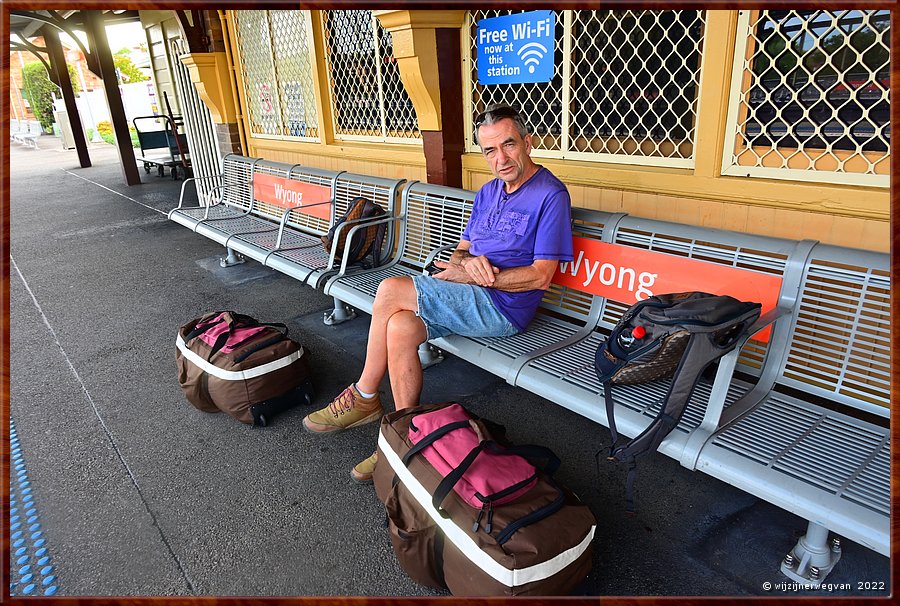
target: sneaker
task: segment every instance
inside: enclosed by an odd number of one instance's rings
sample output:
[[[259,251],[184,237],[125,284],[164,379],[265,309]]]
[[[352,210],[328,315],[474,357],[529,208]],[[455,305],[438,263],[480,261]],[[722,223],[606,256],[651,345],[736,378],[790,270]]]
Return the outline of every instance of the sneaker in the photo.
[[[357,464],[351,471],[351,476],[353,480],[359,483],[371,483],[373,480],[373,474],[378,460],[377,451],[369,457]]]
[[[354,385],[348,387],[327,406],[306,416],[303,420],[304,430],[315,433],[325,433],[347,429],[379,420],[383,413],[379,395],[377,391],[371,398],[363,398]]]

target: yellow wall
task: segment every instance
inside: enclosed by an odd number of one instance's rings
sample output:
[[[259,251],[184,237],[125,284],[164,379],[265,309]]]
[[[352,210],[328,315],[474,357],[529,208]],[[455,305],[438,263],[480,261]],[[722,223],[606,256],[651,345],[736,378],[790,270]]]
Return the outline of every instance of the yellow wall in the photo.
[[[890,196],[888,188],[852,186],[720,175],[727,119],[726,115],[737,24],[737,11],[708,11],[705,38],[693,170],[536,158],[569,186],[574,206],[627,213],[665,220],[796,239],[807,238],[843,246],[889,252],[890,233]],[[427,180],[424,154],[420,145],[335,142],[329,107],[322,29],[318,11],[313,11],[313,30],[316,56],[321,143],[303,143],[250,136],[246,118],[241,120],[248,146],[247,154],[280,161],[388,177]],[[463,157],[463,187],[474,190],[492,178],[480,154],[470,153]],[[434,61],[420,60],[418,70],[439,69]],[[462,48],[470,45],[466,28],[461,29]],[[240,73],[237,69],[241,100],[244,105]],[[232,54],[237,55],[232,35]]]
[[[398,145],[399,149],[388,149],[388,144],[335,143],[329,144],[301,143],[251,137],[248,138],[249,155],[286,163],[297,164],[331,170],[341,170],[382,177],[427,181],[424,156],[421,147],[413,147],[406,145]]]

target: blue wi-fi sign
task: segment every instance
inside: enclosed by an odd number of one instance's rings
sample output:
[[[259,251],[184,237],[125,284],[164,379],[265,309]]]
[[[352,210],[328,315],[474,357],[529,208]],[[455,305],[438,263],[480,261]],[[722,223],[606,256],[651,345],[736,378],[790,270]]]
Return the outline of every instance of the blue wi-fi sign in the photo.
[[[554,76],[555,22],[555,13],[551,11],[531,11],[481,20],[477,24],[477,62],[479,83],[485,85],[500,84],[550,82]]]

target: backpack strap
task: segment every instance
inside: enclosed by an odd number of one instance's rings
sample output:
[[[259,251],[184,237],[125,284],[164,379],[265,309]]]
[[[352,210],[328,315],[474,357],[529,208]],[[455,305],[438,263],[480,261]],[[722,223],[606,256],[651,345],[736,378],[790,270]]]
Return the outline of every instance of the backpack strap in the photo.
[[[604,395],[608,425],[612,441],[609,451],[609,458],[612,458],[616,443],[618,442],[619,436],[617,430],[615,421],[614,402],[612,395],[612,384],[611,380],[608,380],[603,383]]]

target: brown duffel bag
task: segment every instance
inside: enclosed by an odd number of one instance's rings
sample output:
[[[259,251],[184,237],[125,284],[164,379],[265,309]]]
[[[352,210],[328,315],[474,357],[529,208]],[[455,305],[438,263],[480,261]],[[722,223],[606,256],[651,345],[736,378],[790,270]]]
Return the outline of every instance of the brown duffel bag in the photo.
[[[453,595],[482,596],[533,595],[569,595],[584,580],[591,568],[596,520],[588,508],[576,496],[551,478],[560,460],[545,447],[500,445],[491,434],[500,437],[499,425],[479,419],[458,404],[450,403],[400,410],[383,417],[378,442],[378,462],[374,474],[375,489],[386,510],[391,541],[400,563],[411,577],[421,584],[448,589]],[[544,460],[543,468],[531,463]]]
[[[228,311],[216,311],[194,319],[180,327],[176,341],[176,357],[179,382],[186,397],[197,408],[206,412],[225,412],[244,423],[265,426],[274,414],[304,401],[309,404],[313,395],[307,354],[300,344],[287,337],[287,327],[283,324],[266,324],[246,315]]]

